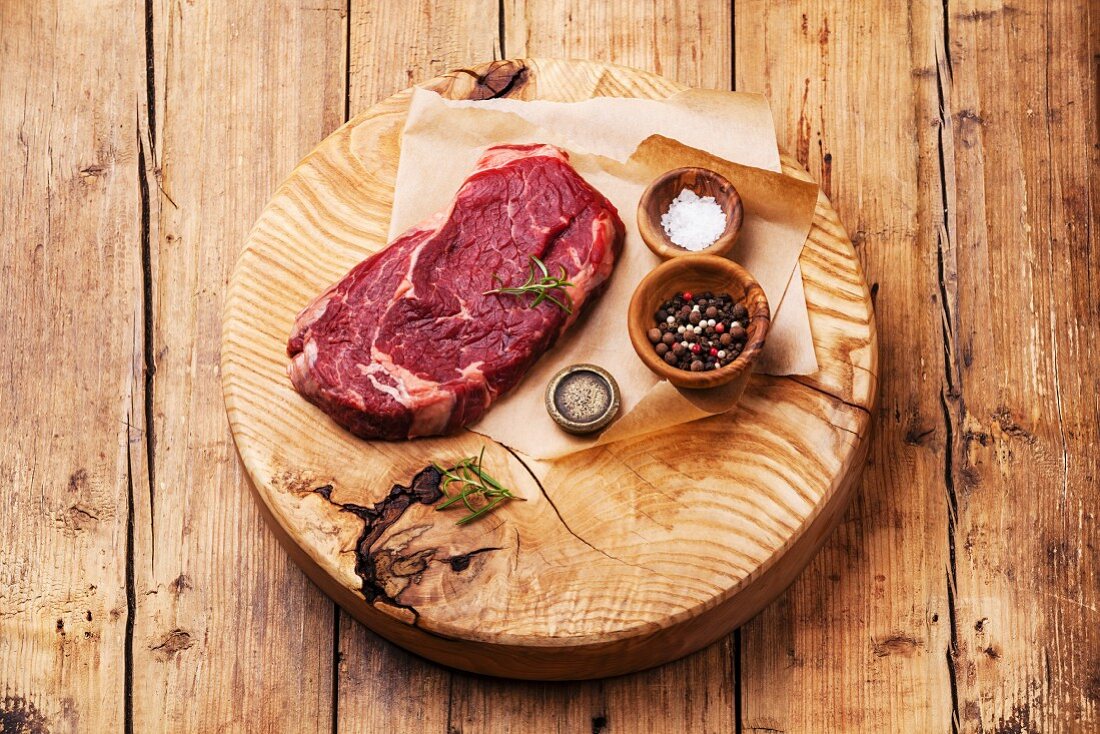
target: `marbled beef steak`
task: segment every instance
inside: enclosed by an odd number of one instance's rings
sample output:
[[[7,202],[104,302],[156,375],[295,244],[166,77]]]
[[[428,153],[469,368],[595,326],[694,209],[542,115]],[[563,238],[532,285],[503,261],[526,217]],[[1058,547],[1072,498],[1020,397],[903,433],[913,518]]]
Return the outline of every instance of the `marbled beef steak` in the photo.
[[[514,386],[604,287],[622,247],[624,228],[613,205],[572,170],[565,152],[548,145],[505,145],[488,148],[448,209],[404,233],[383,250],[360,263],[299,313],[288,346],[290,378],[299,393],[353,433],[365,438],[400,439],[449,433],[482,417],[496,398]],[[567,290],[573,306],[571,315],[547,300],[532,308],[529,295],[484,294],[498,285],[494,273],[508,286],[525,282],[534,256],[540,258],[554,275],[563,267],[574,286]]]

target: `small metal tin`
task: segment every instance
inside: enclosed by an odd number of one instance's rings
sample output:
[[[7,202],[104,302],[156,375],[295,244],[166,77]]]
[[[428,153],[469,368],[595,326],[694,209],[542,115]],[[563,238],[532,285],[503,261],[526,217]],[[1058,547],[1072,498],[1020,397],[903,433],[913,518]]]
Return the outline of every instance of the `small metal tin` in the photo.
[[[546,409],[555,422],[565,431],[575,434],[586,434],[598,431],[610,424],[616,416],[620,407],[620,391],[614,379],[606,370],[591,364],[575,364],[560,370],[548,383],[545,395]]]

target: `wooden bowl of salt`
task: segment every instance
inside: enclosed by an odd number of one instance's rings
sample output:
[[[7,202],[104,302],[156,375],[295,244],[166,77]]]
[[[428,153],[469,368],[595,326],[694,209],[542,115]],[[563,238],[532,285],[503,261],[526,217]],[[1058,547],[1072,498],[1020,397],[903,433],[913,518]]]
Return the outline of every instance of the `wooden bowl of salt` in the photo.
[[[723,176],[711,170],[697,167],[684,167],[671,170],[654,180],[643,193],[638,204],[637,223],[640,234],[648,247],[662,259],[666,259],[703,254],[725,256],[732,250],[740,231],[743,219],[743,203],[735,187]]]

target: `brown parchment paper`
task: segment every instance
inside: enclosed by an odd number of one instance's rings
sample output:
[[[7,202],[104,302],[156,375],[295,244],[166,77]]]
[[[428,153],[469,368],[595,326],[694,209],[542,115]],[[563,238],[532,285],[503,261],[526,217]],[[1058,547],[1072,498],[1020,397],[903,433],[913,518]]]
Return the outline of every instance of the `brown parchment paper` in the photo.
[[[642,242],[635,223],[637,200],[652,178],[672,168],[696,164],[720,172],[736,186],[746,206],[743,229],[732,257],[752,272],[768,296],[774,320],[761,367],[770,374],[807,374],[817,370],[797,262],[811,224],[818,187],[759,167],[778,169],[778,155],[766,105],[759,96],[693,90],[661,102],[603,98],[576,103],[521,102],[501,99],[478,103],[447,101],[432,91],[415,91],[403,135],[390,230],[391,238],[445,207],[489,144],[547,142],[568,149],[573,167],[617,207],[627,230],[625,248],[605,293],[509,395],[504,396],[473,429],[537,459],[549,459],[723,412],[733,406],[733,397],[720,388],[706,391],[679,390],[652,374],[635,355],[626,329],[627,306],[638,281],[661,261]],[[615,376],[622,396],[620,417],[597,437],[578,437],[564,433],[545,412],[543,397],[546,383],[560,368],[579,362],[597,363]],[[726,130],[736,127],[736,141],[708,145],[753,164],[737,163],[653,132],[656,127],[666,131],[671,118],[684,138],[726,140]],[[537,107],[530,115],[554,127],[545,128],[528,118],[528,106]],[[634,137],[647,133],[626,145],[620,132]],[[586,132],[593,119],[600,130]],[[643,115],[665,115],[648,121]]]

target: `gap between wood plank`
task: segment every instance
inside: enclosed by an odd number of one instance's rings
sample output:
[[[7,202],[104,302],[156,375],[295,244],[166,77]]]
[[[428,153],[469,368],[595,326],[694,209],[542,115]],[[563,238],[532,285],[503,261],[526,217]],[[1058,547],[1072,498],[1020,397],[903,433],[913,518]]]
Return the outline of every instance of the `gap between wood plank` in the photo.
[[[124,734],[134,734],[133,719],[133,645],[134,629],[136,621],[136,601],[134,555],[135,527],[134,493],[130,435],[131,427],[128,413],[126,426],[127,456],[127,480],[128,484],[127,505],[127,535],[125,569],[125,579],[127,606],[127,613],[124,640]]]
[[[352,19],[352,0],[347,0],[345,8],[346,19],[345,26],[345,99],[343,120],[345,124],[350,118],[351,88],[351,41]]]
[[[135,127],[137,151],[137,172],[141,214],[140,247],[143,280],[142,297],[142,349],[144,356],[143,402],[144,406],[144,441],[146,445],[148,488],[150,504],[150,519],[152,532],[152,504],[153,500],[151,435],[152,383],[150,348],[152,328],[151,301],[151,271],[149,259],[150,247],[149,241],[150,219],[149,190],[146,166],[145,145],[141,136],[140,107],[135,109]],[[127,474],[128,486],[127,509],[126,573],[127,616],[124,643],[124,729],[127,734],[133,734],[133,683],[134,669],[133,642],[136,619],[135,545],[136,541],[134,479],[130,435],[131,427],[128,414],[127,425]]]
[[[144,434],[145,438],[151,538],[155,536],[155,428],[153,416],[155,363],[154,344],[151,249],[150,232],[150,195],[139,116],[137,128],[139,152],[139,177],[141,201],[141,252],[143,283],[142,294],[143,320],[144,388]],[[152,0],[145,0],[146,97],[150,164],[156,177],[157,162],[155,149],[156,131],[153,16],[154,12]],[[151,561],[155,559],[156,542],[150,545]]]
[[[742,650],[742,641],[741,628],[737,627],[733,633],[733,658],[734,696],[734,722],[736,734],[743,734],[743,705],[741,680],[742,676],[742,666],[741,662]]]
[[[339,706],[339,674],[340,652],[340,624],[341,608],[336,602],[332,600],[333,614],[333,627],[331,691],[331,734],[338,734],[339,726],[338,714]]]
[[[140,205],[140,240],[139,247],[142,277],[141,304],[142,319],[143,389],[143,436],[145,445],[147,490],[149,499],[150,535],[155,538],[155,429],[153,416],[155,371],[152,284],[151,206],[145,143],[142,136],[141,108],[138,104],[135,109],[135,140],[137,148],[137,170]],[[126,580],[127,613],[124,642],[124,734],[134,734],[134,661],[133,646],[137,612],[136,597],[135,547],[136,541],[134,479],[130,437],[133,400],[127,419],[127,472],[128,490],[127,503]],[[149,144],[149,166],[156,167],[155,141],[156,137],[153,6],[152,0],[145,0],[144,37],[145,61],[146,119]],[[155,541],[151,548],[151,560],[155,558]]]
[[[951,139],[950,116],[947,111],[950,86],[953,72],[950,54],[950,33],[949,0],[942,0],[942,55],[937,48],[936,79],[939,110],[939,124],[937,150],[939,168],[942,217],[937,238],[937,272],[941,310],[941,327],[944,355],[944,385],[940,397],[945,430],[944,479],[948,513],[947,520],[948,566],[946,573],[946,594],[950,635],[946,658],[952,708],[951,733],[958,734],[960,724],[957,660],[959,647],[956,602],[958,496],[954,481],[955,432],[951,404],[955,404],[961,413],[965,413],[962,391],[962,376],[955,356],[957,352],[957,327],[952,305],[957,303],[957,268],[950,225],[951,198],[948,193],[947,146]]]
[[[730,87],[731,91],[737,91],[736,70],[736,0],[731,0],[730,5],[730,31],[729,35],[730,41]]]

